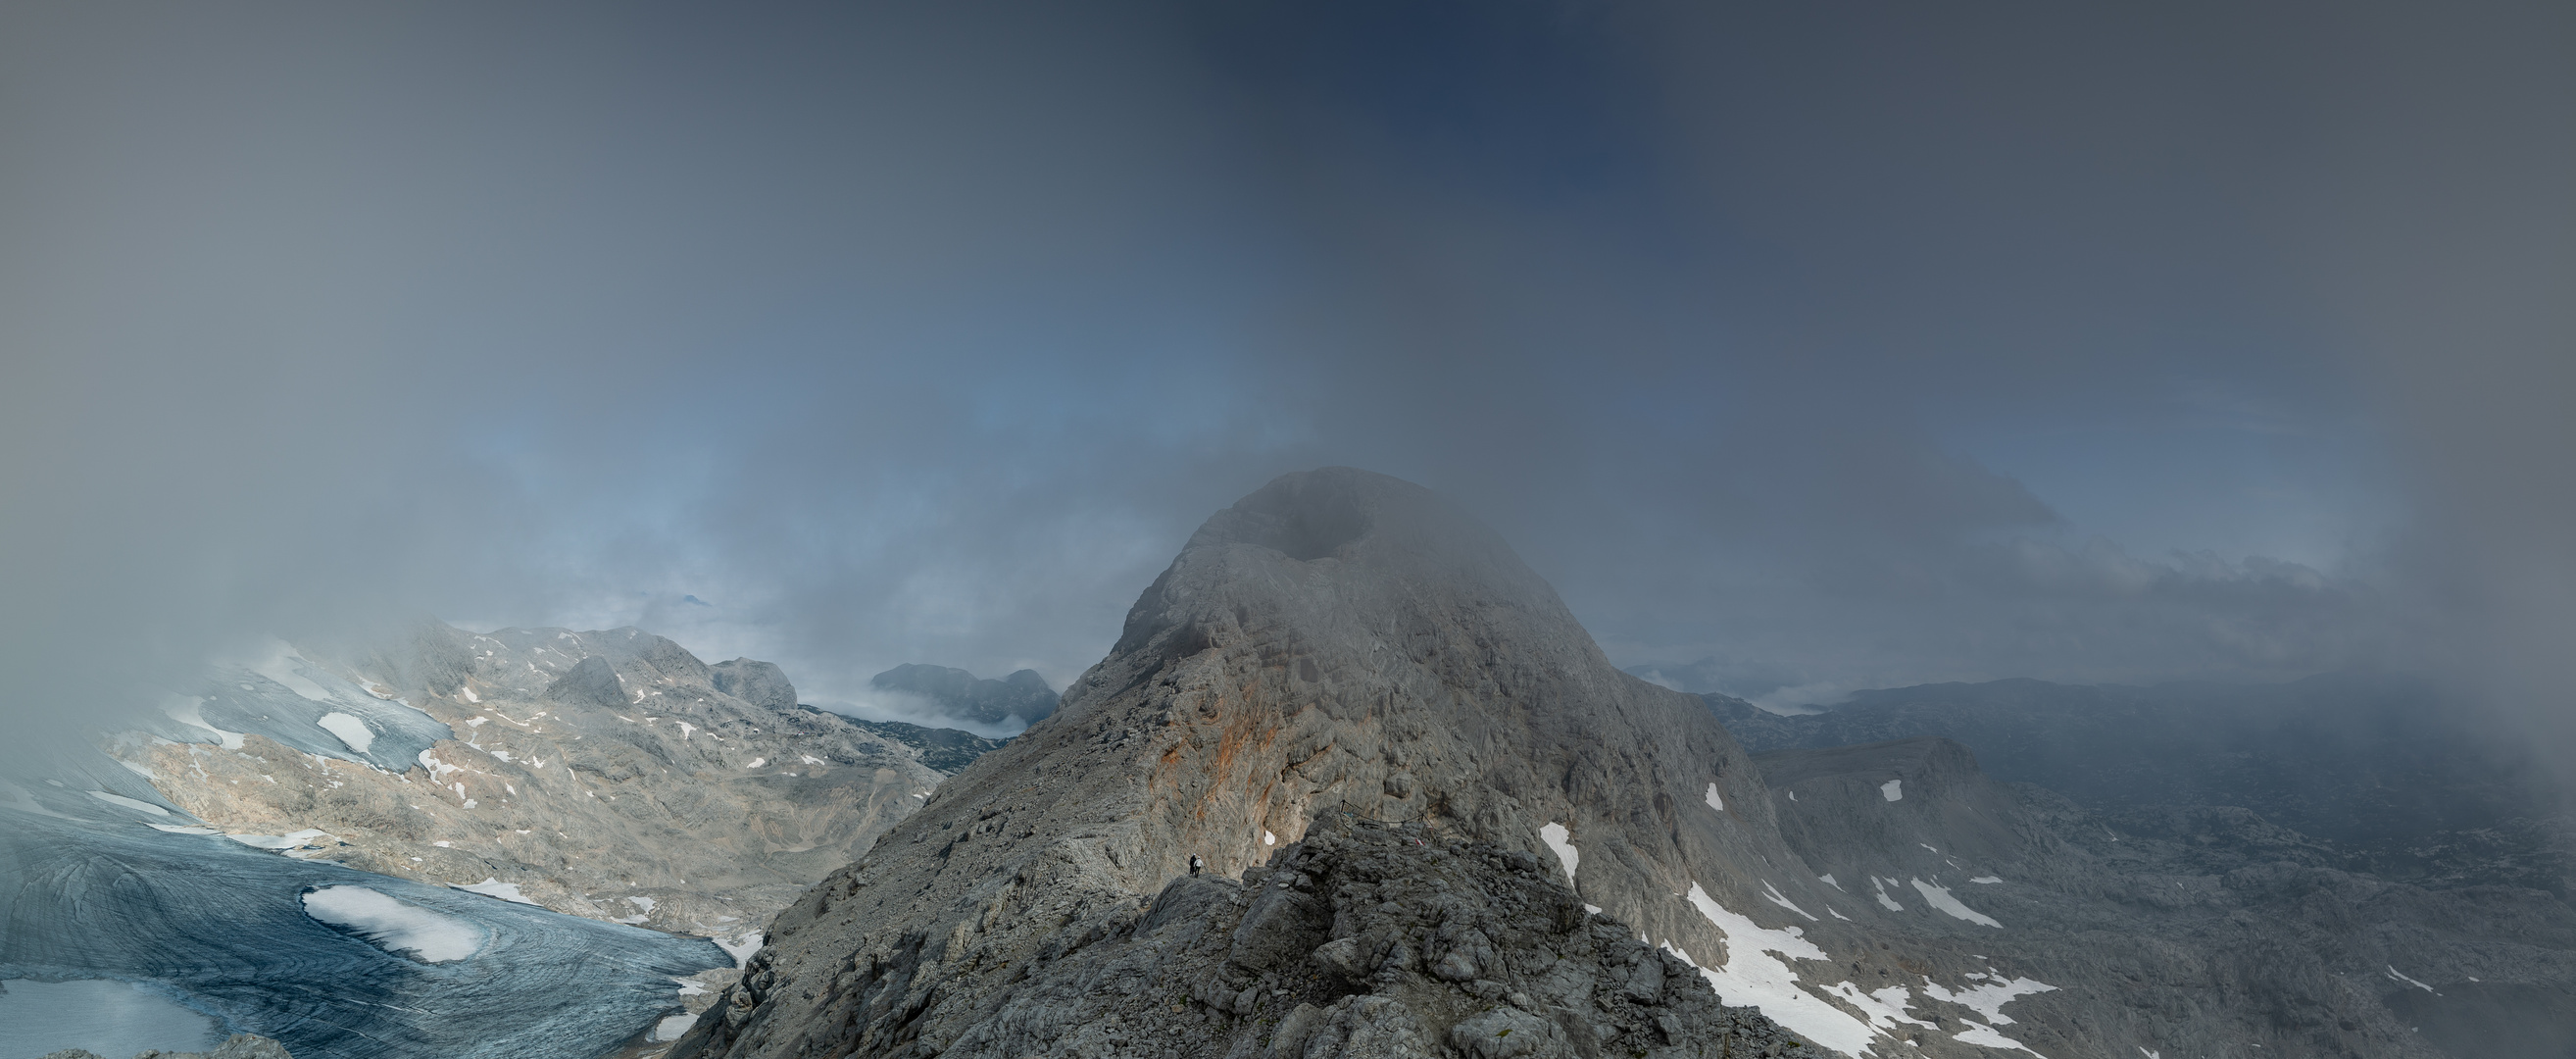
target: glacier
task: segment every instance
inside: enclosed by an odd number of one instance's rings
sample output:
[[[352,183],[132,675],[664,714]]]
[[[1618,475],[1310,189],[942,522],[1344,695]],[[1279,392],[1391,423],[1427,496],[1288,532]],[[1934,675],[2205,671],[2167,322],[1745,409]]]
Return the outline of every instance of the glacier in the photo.
[[[736,963],[716,943],[556,913],[493,896],[364,872],[323,860],[282,856],[195,825],[132,771],[95,749],[71,748],[20,764],[0,787],[0,980],[23,999],[49,998],[48,1028],[12,1023],[12,1048],[86,1046],[155,996],[159,1021],[186,1037],[192,1011],[225,1033],[252,1033],[277,1039],[300,1059],[389,1059],[430,1055],[462,1059],[594,1059],[644,1035],[680,1008],[673,979]],[[284,654],[235,670],[145,721],[143,737],[230,744],[253,732],[304,751],[400,771],[449,730],[426,714]],[[358,887],[484,939],[468,956],[431,963],[308,915],[307,895]],[[58,1033],[57,1043],[26,1039],[30,1033]],[[175,1039],[154,1047],[193,1046]]]

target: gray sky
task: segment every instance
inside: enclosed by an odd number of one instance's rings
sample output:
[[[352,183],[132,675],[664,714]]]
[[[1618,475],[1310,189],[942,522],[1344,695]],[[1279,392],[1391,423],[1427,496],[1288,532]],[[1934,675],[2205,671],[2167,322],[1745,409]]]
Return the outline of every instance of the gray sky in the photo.
[[[1556,585],[1614,656],[1690,686],[1789,702],[1930,679],[2274,679],[2362,664],[2454,672],[2554,725],[2576,636],[2570,364],[2576,362],[2576,10],[2558,3],[2385,6],[1322,4],[787,7],[63,3],[0,9],[0,548],[9,697],[36,716],[66,716],[253,634],[309,635],[424,612],[476,626],[641,624],[713,657],[777,659],[815,702],[859,698],[867,674],[905,660],[1070,679],[1105,651],[1127,606],[1202,518],[1282,471],[1343,462],[1422,481],[1485,515]]]

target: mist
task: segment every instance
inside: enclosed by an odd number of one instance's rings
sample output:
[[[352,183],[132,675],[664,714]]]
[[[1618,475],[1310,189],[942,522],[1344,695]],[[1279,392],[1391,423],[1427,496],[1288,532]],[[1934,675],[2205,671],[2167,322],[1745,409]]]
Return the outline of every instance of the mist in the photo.
[[[468,626],[646,627],[709,657],[777,660],[812,703],[865,703],[869,674],[906,661],[1071,680],[1106,651],[1129,604],[1205,516],[1285,470],[1348,463],[1422,482],[1487,518],[1557,587],[1614,658],[1688,687],[1794,706],[1868,687],[2023,675],[2071,681],[2276,680],[2360,666],[2442,673],[2562,746],[2576,596],[2570,426],[2576,19],[2562,5],[2394,6],[1713,10],[1681,5],[1271,5],[938,10],[21,5],[0,16],[0,640],[13,726],[70,725],[147,703],[208,656],[280,637],[364,635],[427,614]]]

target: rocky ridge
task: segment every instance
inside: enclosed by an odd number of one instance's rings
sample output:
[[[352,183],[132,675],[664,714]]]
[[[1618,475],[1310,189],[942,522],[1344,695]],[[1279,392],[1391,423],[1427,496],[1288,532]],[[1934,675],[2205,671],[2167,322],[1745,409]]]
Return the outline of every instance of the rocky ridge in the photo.
[[[1553,593],[1499,538],[1418,486],[1338,467],[1284,477],[1211,518],[1135,605],[1112,653],[1069,688],[1057,713],[962,771],[860,861],[835,873],[776,919],[772,941],[721,1005],[674,1049],[674,1056],[933,1055],[995,1030],[983,1005],[1044,959],[1137,913],[1199,854],[1216,875],[1244,877],[1337,813],[1421,825],[1561,868],[1583,902],[1702,971],[1726,1002],[1757,1006],[1799,1038],[1849,1055],[1891,1046],[1901,1033],[1932,1057],[1986,1054],[1968,1020],[1991,1029],[2004,1003],[1977,993],[1986,961],[1882,953],[1878,937],[1790,909],[1834,894],[1786,845],[1760,773],[1700,701],[1616,671]],[[1448,1025],[1425,1022],[1432,1054],[1449,1054]],[[1890,982],[1877,971],[1900,960],[1909,977]]]
[[[1636,1056],[1806,1056],[1814,1054],[1756,1011],[1726,1008],[1688,963],[1633,938],[1625,925],[1587,911],[1542,858],[1420,825],[1381,825],[1329,814],[1267,865],[1235,879],[1212,875],[1176,877],[1148,901],[1106,907],[1077,934],[1068,931],[993,989],[943,1002],[971,1004],[982,1018],[941,1052],[949,1057],[1004,1059],[1035,1054],[1223,1059],[1389,1059],[1451,1053],[1490,1059],[1529,1055]],[[742,985],[718,1037],[783,983],[766,969]],[[887,1044],[863,1036],[853,1043],[861,1054],[882,1051]]]

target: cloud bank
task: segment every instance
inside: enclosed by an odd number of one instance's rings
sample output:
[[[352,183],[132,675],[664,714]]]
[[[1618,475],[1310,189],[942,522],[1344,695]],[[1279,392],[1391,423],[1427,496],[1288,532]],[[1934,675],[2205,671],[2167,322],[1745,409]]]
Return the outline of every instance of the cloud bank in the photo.
[[[6,698],[28,724],[135,700],[209,652],[265,635],[333,635],[426,612],[469,624],[644,625],[710,656],[777,659],[812,699],[856,702],[870,673],[909,660],[1068,680],[1105,651],[1128,604],[1201,519],[1281,471],[1344,462],[1422,481],[1492,520],[1562,592],[1617,659],[1743,694],[1795,697],[1934,679],[2269,679],[2364,664],[2467,672],[2540,724],[2564,714],[2562,648],[2576,636],[2568,430],[2571,79],[2564,8],[2500,4],[2425,14],[2370,7],[1809,11],[1640,6],[1322,4],[904,11],[760,10],[22,6],[0,16],[0,498]]]

